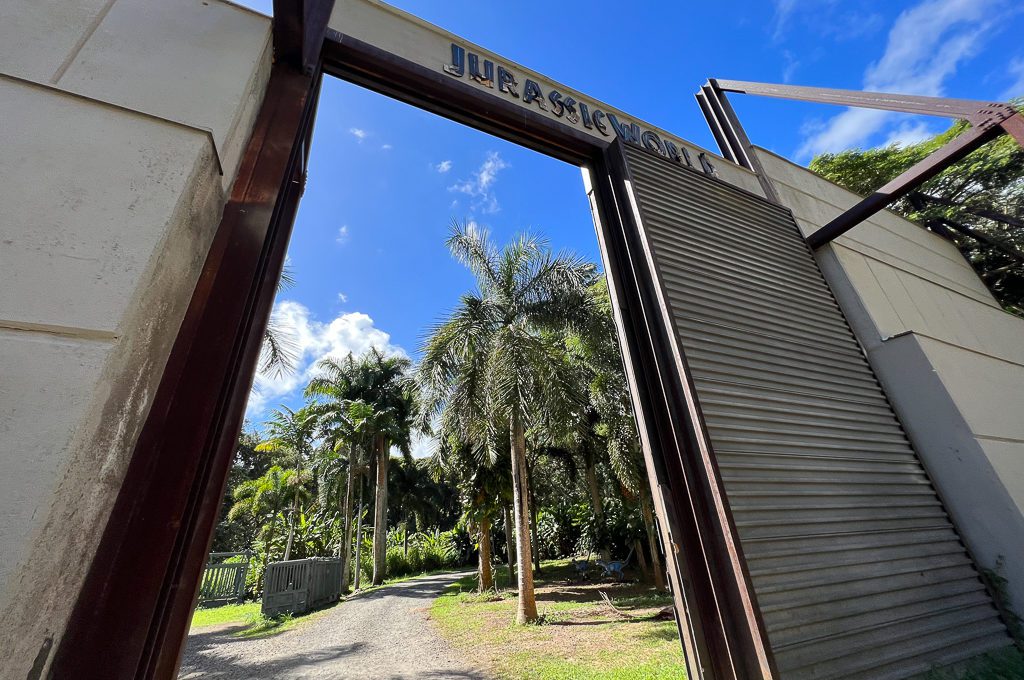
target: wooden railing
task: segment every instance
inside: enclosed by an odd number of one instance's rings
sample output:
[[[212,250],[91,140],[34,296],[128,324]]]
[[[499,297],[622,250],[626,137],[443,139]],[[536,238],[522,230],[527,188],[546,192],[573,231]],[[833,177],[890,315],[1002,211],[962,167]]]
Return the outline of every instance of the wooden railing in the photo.
[[[286,613],[303,613],[338,600],[341,593],[341,558],[310,558],[268,564],[265,574],[262,613],[266,618]]]
[[[250,557],[248,553],[211,553],[204,571],[200,587],[199,606],[219,605],[243,600],[246,589],[246,579],[250,562]],[[222,561],[234,557],[243,557],[242,561],[228,562]]]

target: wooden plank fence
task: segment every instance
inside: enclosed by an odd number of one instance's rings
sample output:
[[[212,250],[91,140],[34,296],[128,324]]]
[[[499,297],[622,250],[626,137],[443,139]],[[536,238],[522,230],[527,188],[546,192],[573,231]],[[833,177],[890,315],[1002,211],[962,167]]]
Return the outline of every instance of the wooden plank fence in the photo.
[[[341,558],[309,558],[300,560],[272,563],[268,565],[265,574],[262,613],[266,618],[286,613],[296,614],[303,613],[338,600],[341,594]]]
[[[250,555],[246,553],[211,553],[201,581],[198,606],[220,605],[240,601],[244,598],[246,590],[246,579],[250,563]],[[234,557],[244,557],[245,560],[227,563],[222,561]]]

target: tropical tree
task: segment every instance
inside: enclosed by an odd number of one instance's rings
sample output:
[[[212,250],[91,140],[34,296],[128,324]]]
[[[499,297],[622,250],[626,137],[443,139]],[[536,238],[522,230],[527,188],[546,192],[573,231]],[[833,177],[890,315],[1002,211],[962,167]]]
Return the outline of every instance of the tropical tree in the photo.
[[[343,588],[347,587],[350,573],[353,524],[354,485],[358,474],[360,487],[371,448],[373,407],[361,399],[366,393],[363,367],[351,353],[341,360],[329,358],[320,361],[316,367],[318,372],[305,389],[305,397],[320,399],[313,407],[319,422],[320,431],[327,444],[318,461],[319,468],[337,484],[341,484],[341,471],[345,472],[344,495],[337,493],[341,505],[343,526],[338,552],[342,560],[342,578]]]
[[[542,412],[551,418],[574,409],[571,376],[565,371],[564,345],[548,331],[567,330],[586,317],[590,298],[586,291],[596,277],[596,267],[570,254],[553,255],[545,240],[524,234],[499,250],[486,233],[471,225],[453,224],[447,244],[454,257],[465,265],[476,278],[477,290],[463,295],[457,308],[433,330],[424,346],[420,374],[431,393],[445,396],[437,401],[451,402],[450,418],[462,441],[480,443],[492,451],[497,450],[497,437],[508,437],[512,471],[514,518],[518,555],[518,624],[537,620],[537,612],[530,559],[532,553],[527,475],[526,431]]]
[[[406,456],[410,455],[412,423],[415,416],[415,385],[409,378],[411,363],[406,357],[385,355],[375,347],[358,357],[349,356],[341,362],[329,358],[317,364],[321,375],[313,379],[307,388],[307,395],[326,397],[328,401],[327,410],[321,407],[316,410],[322,422],[325,418],[341,428],[339,435],[354,437],[360,447],[371,449],[375,458],[376,475],[374,513],[373,562],[373,585],[381,584],[385,578],[387,539],[388,475],[391,448],[396,447]],[[362,403],[352,410],[354,401]]]
[[[227,520],[232,521],[244,516],[251,517],[262,523],[261,532],[265,548],[264,563],[270,563],[271,550],[276,534],[278,518],[285,505],[295,496],[296,490],[301,488],[296,479],[297,474],[295,470],[287,470],[275,465],[258,478],[244,481],[233,489],[234,503],[228,513]]]
[[[638,500],[648,543],[656,588],[665,589],[665,584],[653,515],[651,494],[647,480],[628,388],[612,321],[612,309],[606,281],[599,281],[590,288],[592,304],[589,308],[592,314],[584,328],[584,332],[567,336],[566,342],[574,366],[580,371],[580,378],[588,383],[587,423],[586,436],[603,440],[604,455],[610,470],[621,486]],[[588,472],[588,488],[595,489],[597,485]],[[589,446],[596,447],[591,438]]]
[[[266,424],[267,437],[256,447],[257,451],[272,453],[284,457],[295,472],[291,483],[294,488],[289,517],[288,537],[283,559],[289,561],[294,537],[295,523],[298,517],[300,496],[312,476],[306,466],[312,450],[318,424],[316,413],[311,407],[304,407],[294,411],[287,407],[273,410]]]

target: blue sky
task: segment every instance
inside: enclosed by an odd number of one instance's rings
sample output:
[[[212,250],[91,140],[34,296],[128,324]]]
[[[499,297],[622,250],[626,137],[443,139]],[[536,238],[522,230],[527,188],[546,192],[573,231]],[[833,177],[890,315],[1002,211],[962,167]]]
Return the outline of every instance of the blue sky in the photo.
[[[595,236],[578,169],[340,81],[327,78],[320,103],[308,181],[288,256],[297,284],[279,295],[275,315],[293,330],[301,360],[294,376],[261,377],[247,413],[254,426],[276,404],[300,405],[300,390],[318,359],[376,346],[415,359],[425,329],[454,305],[473,280],[447,253],[443,244],[451,219],[474,220],[503,242],[524,228],[547,236],[553,245],[598,260]],[[992,100],[1024,95],[1024,5],[1004,0],[925,0],[917,3],[856,0],[775,0],[771,2],[621,2],[559,3],[519,0],[512,11],[507,4],[453,0],[396,0],[393,4],[543,74],[707,148],[715,148],[692,94],[709,77],[889,91]],[[946,128],[946,121],[732,95],[732,100],[753,142],[804,164],[817,152],[914,140]],[[269,13],[270,0],[252,0],[241,3]]]

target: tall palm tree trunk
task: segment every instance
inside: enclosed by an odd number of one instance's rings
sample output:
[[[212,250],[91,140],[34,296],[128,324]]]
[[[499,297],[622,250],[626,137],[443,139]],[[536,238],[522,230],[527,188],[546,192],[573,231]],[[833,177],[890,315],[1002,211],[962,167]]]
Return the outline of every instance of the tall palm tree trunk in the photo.
[[[493,575],[491,566],[492,554],[492,546],[490,534],[490,518],[486,516],[479,521],[479,570],[478,579],[480,592],[487,591],[494,587]]]
[[[510,583],[515,577],[515,573],[514,564],[516,560],[516,548],[513,539],[513,533],[510,509],[507,503],[502,503],[503,516],[503,520],[506,544],[507,556],[507,564],[509,569]]]
[[[360,474],[359,483],[359,495],[357,517],[357,523],[355,541],[355,556],[354,561],[355,565],[354,586],[354,590],[359,590],[362,570],[361,565],[362,529],[363,505],[363,488],[362,477]]]
[[[273,516],[265,546],[265,558],[264,567],[270,563],[272,542],[276,532],[277,517],[279,510],[276,505],[273,510]]]
[[[517,414],[512,418],[511,429],[512,478],[513,484],[515,527],[517,545],[518,579],[518,604],[516,621],[519,625],[534,622],[538,619],[533,579],[533,572],[530,562],[532,551],[530,528],[529,494],[526,465],[526,446],[524,428]]]
[[[596,466],[591,459],[585,467],[585,476],[593,512],[596,524],[601,528],[601,535],[604,536],[607,528],[604,515],[599,483],[596,470]],[[602,544],[599,551],[602,560],[606,562],[610,560],[610,551],[606,542],[602,538]]]
[[[297,483],[290,512],[288,536],[283,561],[287,561],[289,560],[294,538],[294,529],[298,507],[299,493],[299,487]]]
[[[387,532],[388,476],[388,466],[390,458],[386,440],[383,436],[379,435],[376,440],[378,458],[373,543],[373,574],[372,581],[373,585],[379,585],[383,583],[385,576]]]
[[[342,562],[342,591],[346,591],[349,581],[349,573],[351,565],[352,525],[352,490],[355,477],[354,470],[355,466],[354,453],[354,447],[349,447],[349,461],[347,475],[347,484],[344,499],[343,515],[344,519],[344,530],[339,552]]]
[[[659,590],[666,590],[666,585],[660,555],[658,548],[657,538],[650,501],[649,491],[643,487],[640,492],[640,497],[643,519],[647,534],[647,538],[651,557],[651,567],[653,571],[655,587]]]

